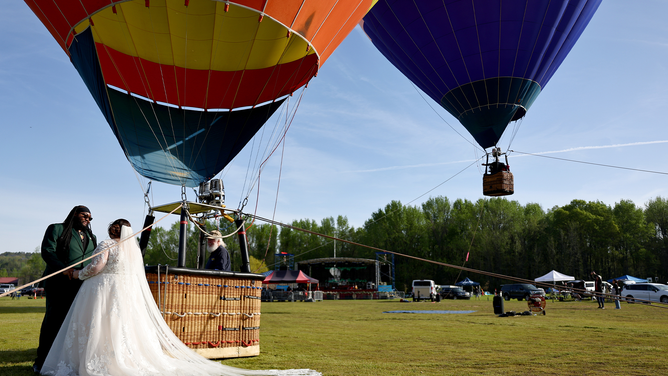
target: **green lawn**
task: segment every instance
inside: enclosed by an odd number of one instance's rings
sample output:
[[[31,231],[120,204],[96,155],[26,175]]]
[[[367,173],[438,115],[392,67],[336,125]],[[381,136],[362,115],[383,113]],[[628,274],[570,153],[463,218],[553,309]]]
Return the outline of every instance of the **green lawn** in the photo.
[[[250,369],[289,368],[312,368],[329,375],[651,375],[668,375],[668,363],[665,355],[668,348],[668,309],[622,303],[622,310],[615,310],[613,303],[608,303],[605,310],[599,310],[593,301],[567,302],[548,302],[545,315],[500,318],[493,314],[492,298],[479,300],[406,303],[395,300],[326,301],[314,303],[296,302],[262,303],[261,355],[257,357],[225,360],[224,364]],[[0,298],[0,375],[32,375],[30,367],[35,356],[39,329],[44,310],[44,300]],[[383,313],[397,310],[475,310],[468,314],[427,314]],[[527,303],[513,300],[505,303],[505,311],[527,311]]]

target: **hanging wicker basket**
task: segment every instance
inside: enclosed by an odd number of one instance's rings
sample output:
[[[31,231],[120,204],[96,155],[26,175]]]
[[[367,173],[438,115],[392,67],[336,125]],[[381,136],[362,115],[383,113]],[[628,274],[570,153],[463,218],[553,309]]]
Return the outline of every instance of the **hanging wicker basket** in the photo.
[[[201,355],[210,359],[218,359],[253,356],[260,355],[259,336],[262,280],[265,278],[262,274],[226,272],[161,266],[146,266],[146,275],[152,294],[168,325],[180,340]]]
[[[487,174],[483,175],[483,194],[487,196],[501,196],[512,195],[514,192],[514,179],[513,174],[509,171],[500,171],[494,174]]]

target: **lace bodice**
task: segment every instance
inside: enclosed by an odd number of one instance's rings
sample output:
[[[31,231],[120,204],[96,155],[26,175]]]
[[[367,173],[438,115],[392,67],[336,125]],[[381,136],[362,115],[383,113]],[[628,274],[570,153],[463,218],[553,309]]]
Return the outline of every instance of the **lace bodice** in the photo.
[[[119,263],[120,257],[122,257],[119,252],[118,242],[113,239],[106,239],[99,244],[93,253],[98,255],[92,259],[90,264],[83,268],[79,273],[79,279],[84,280],[102,273],[107,274],[124,274],[125,271],[123,265],[125,263]]]

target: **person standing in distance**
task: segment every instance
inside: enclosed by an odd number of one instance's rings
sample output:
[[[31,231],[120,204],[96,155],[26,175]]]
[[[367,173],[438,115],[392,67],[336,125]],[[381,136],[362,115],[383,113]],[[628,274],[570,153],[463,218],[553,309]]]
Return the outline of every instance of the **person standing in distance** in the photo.
[[[210,235],[207,236],[207,250],[211,253],[206,264],[205,269],[210,269],[224,271],[231,271],[230,260],[229,254],[226,248],[226,245],[222,239],[222,234],[217,230],[213,230]]]
[[[595,283],[595,286],[596,298],[600,309],[605,309],[604,306],[604,300],[603,281],[601,276],[595,273],[596,272],[592,270],[591,275],[594,279]]]
[[[85,259],[91,256],[97,245],[97,238],[93,235],[90,225],[92,218],[90,211],[86,206],[79,205],[74,207],[70,212],[63,223],[50,224],[46,230],[41,246],[41,255],[46,263],[45,275],[51,274]],[[37,357],[33,366],[33,371],[39,372],[44,362],[75,297],[83,281],[72,278],[73,268],[47,279],[44,283],[44,290],[46,294],[46,312],[40,330],[39,345],[37,351]],[[76,265],[73,269],[81,269],[91,261]]]

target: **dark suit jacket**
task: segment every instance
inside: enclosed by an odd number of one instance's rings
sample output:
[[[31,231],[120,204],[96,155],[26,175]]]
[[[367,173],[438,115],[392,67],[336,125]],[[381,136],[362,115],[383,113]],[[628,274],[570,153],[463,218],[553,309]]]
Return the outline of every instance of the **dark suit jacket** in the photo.
[[[84,245],[77,231],[72,228],[72,235],[68,254],[58,255],[56,250],[57,244],[57,240],[63,232],[64,228],[64,224],[59,224],[52,224],[48,226],[43,239],[41,247],[41,255],[47,265],[45,275],[50,274],[91,256],[97,243],[95,236],[91,237],[87,235],[88,239],[86,249],[84,249]],[[79,269],[90,263],[90,259],[84,263],[78,265],[74,268]]]
[[[225,271],[231,271],[230,259],[229,254],[225,247],[221,245],[214,251],[210,255],[206,265],[204,269],[211,269]]]
[[[40,369],[76,296],[83,281],[76,279],[70,279],[60,272],[44,282],[44,287],[47,295],[46,304],[46,310],[40,331],[40,336],[35,365]],[[49,224],[42,241],[41,254],[47,265],[44,275],[49,275],[92,255],[97,243],[95,235],[87,236],[86,249],[77,231],[73,230],[68,252],[57,253],[57,240],[64,231],[64,224]],[[85,265],[89,264],[91,259],[82,264],[78,264],[75,268],[80,269]]]

